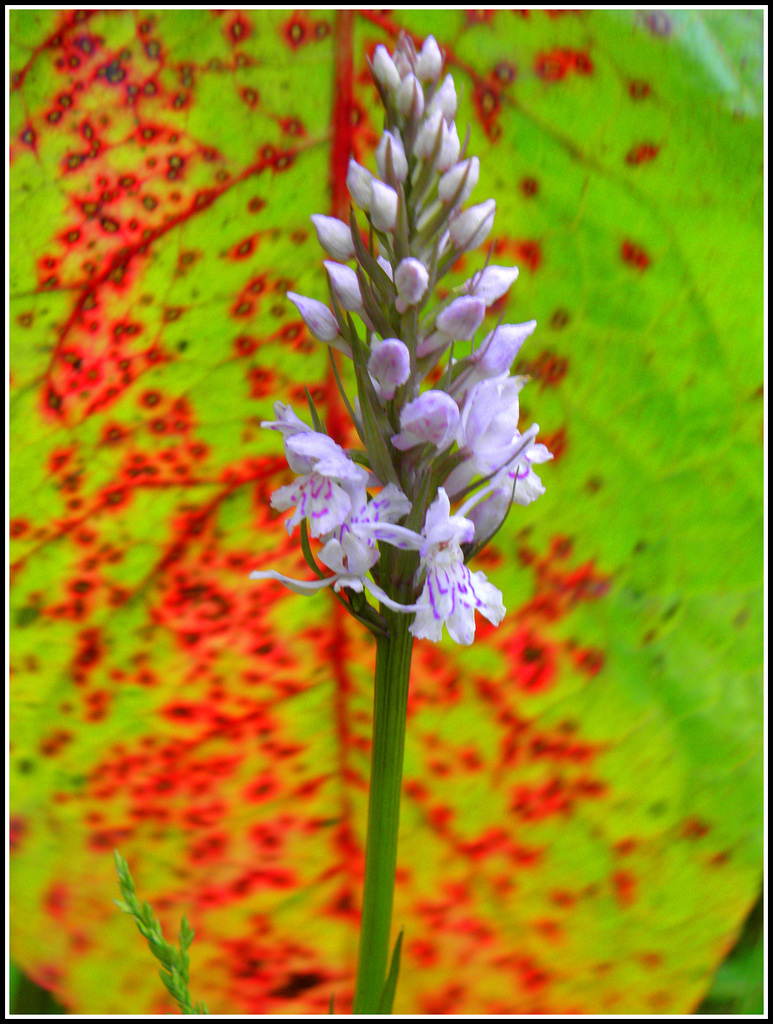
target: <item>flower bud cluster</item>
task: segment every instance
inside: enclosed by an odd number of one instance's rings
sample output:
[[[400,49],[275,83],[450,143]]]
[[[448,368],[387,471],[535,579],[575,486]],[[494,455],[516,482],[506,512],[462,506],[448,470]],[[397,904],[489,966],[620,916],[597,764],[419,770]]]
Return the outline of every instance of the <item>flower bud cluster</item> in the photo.
[[[457,95],[452,76],[443,74],[443,56],[434,38],[428,37],[418,53],[410,39],[402,35],[393,54],[377,45],[370,66],[385,109],[385,128],[375,152],[376,174],[351,159],[346,180],[353,204],[348,222],[322,214],[311,217],[325,260],[330,303],[288,292],[312,336],[351,359],[358,392],[354,402],[342,391],[364,449],[348,454],[321,430],[314,407],[315,430],[280,402],[275,405],[276,419],[262,425],[282,433],[288,464],[299,476],[273,494],[272,505],[279,510],[294,510],[286,523],[289,531],[299,524],[322,544],[318,559],[335,574],[305,585],[272,571],[252,573],[253,578],[272,577],[303,593],[329,585],[348,594],[352,612],[372,627],[375,615],[362,594],[367,591],[387,607],[414,616],[410,629],[414,636],[439,641],[443,625],[459,644],[473,642],[476,609],[496,626],[505,614],[501,594],[481,572],[471,572],[465,563],[500,527],[512,504],[529,504],[545,491],[532,467],[553,457],[544,445],[536,443],[537,425],[520,432],[518,395],[527,378],[511,375],[512,364],[536,321],[481,329],[489,307],[505,295],[518,276],[517,268],[488,265],[449,295],[437,297],[437,285],[464,253],[478,247],[492,231],[496,209],[493,198],[466,206],[480,179],[479,159],[465,154],[456,127]],[[320,575],[304,543],[304,554]]]

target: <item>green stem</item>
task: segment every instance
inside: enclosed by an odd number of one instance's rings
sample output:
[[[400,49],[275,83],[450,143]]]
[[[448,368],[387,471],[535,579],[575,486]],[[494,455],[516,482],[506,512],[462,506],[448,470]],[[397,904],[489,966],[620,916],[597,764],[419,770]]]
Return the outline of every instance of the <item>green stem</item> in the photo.
[[[373,740],[365,865],[365,875],[358,970],[353,1009],[353,1014],[377,1014],[387,975],[395,877],[404,744],[413,637],[409,632],[410,616],[381,608],[388,625],[389,636],[378,639],[375,680]]]

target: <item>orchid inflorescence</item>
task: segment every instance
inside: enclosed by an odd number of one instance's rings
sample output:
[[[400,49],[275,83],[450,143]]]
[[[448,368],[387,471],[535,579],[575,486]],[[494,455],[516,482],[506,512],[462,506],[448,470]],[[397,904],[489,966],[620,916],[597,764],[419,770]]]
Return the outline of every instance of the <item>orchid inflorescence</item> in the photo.
[[[350,196],[369,224],[365,242],[353,208],[348,222],[318,214],[311,218],[324,252],[331,304],[288,292],[311,334],[352,361],[359,395],[353,404],[346,395],[331,353],[336,379],[365,450],[347,452],[325,432],[309,397],[313,427],[302,421],[289,405],[275,403],[275,419],[261,425],[282,434],[287,461],[297,479],[273,493],[270,504],[278,511],[294,510],[285,525],[290,533],[300,524],[304,555],[318,578],[311,582],[296,581],[272,570],[251,572],[253,579],[273,578],[298,593],[312,593],[329,586],[346,593],[348,609],[377,633],[384,622],[365,597],[365,590],[391,611],[414,615],[410,630],[414,637],[440,641],[443,623],[456,643],[471,644],[475,634],[475,609],[496,626],[506,614],[500,591],[479,571],[471,572],[466,563],[500,528],[512,503],[527,505],[545,491],[532,466],[553,457],[545,446],[536,442],[537,424],[520,433],[518,395],[528,378],[510,375],[514,358],[537,323],[501,324],[475,343],[488,307],[507,293],[519,270],[489,264],[446,297],[430,304],[434,289],[463,253],[477,248],[492,230],[496,205],[493,198],[463,209],[479,178],[479,159],[465,154],[454,123],[458,100],[451,74],[442,79],[443,57],[434,37],[428,37],[419,52],[404,34],[392,55],[379,44],[370,67],[386,111],[385,128],[375,154],[377,175],[351,159],[346,177]],[[322,542],[317,558],[333,575],[325,575],[309,551],[308,535]]]

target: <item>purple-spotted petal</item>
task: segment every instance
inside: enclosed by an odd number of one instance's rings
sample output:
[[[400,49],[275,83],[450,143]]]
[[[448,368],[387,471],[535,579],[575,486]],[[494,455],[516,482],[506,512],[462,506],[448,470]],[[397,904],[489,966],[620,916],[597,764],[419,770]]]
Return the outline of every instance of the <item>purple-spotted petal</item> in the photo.
[[[351,509],[351,498],[344,488],[334,481],[317,473],[309,473],[299,477],[291,484],[281,487],[271,495],[271,505],[278,511],[285,511],[294,507],[295,511],[286,521],[287,532],[291,534],[294,528],[303,519],[307,519],[310,536],[319,537],[332,532],[345,521]]]

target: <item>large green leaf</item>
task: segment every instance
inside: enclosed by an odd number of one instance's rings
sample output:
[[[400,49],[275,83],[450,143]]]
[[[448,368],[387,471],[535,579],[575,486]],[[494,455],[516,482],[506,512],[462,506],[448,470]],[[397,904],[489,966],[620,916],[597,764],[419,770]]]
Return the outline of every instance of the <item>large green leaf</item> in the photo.
[[[10,23],[12,430],[12,955],[75,1013],[146,1013],[169,1008],[146,949],[111,900],[117,893],[112,851],[118,846],[171,936],[184,913],[195,928],[191,992],[214,1012],[302,1014],[350,1007],[362,873],[373,655],[368,635],[326,594],[308,600],[246,577],[256,567],[308,575],[298,547],[267,503],[287,472],[277,437],[258,428],[279,397],[303,413],[306,384],[339,442],[350,439],[325,354],[308,336],[285,291],[324,297],[324,277],[309,214],[346,211],[342,172],[351,149],[366,164],[381,128],[364,56],[406,26],[420,39],[432,32],[447,52],[482,171],[476,197],[498,200],[496,262],[521,266],[505,316],[540,323],[525,349],[524,422],[536,419],[556,458],[541,471],[548,493],[528,509],[518,508],[479,563],[504,593],[509,615],[496,631],[482,622],[473,647],[416,645],[394,928],[406,929],[395,1013],[685,1013],[696,1006],[757,893],[761,868],[762,395],[762,11],[655,12],[421,11],[13,10]],[[481,262],[467,257],[459,280]]]

